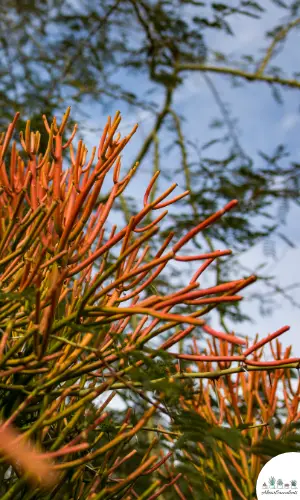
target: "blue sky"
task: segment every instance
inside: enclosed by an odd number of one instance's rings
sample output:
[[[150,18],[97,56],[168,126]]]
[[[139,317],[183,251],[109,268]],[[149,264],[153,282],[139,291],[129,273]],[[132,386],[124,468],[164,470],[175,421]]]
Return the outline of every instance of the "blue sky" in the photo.
[[[286,90],[283,94],[284,103],[280,106],[276,103],[268,86],[263,83],[245,83],[241,88],[232,88],[230,81],[222,76],[212,75],[213,81],[225,102],[229,104],[232,116],[238,118],[238,132],[241,143],[246,152],[253,157],[259,149],[271,154],[279,143],[286,143],[293,159],[300,162],[300,90]],[[211,139],[212,133],[208,126],[212,119],[220,114],[215,102],[201,75],[195,72],[190,74],[175,96],[174,107],[177,112],[185,116],[184,134],[202,144]],[[264,33],[282,20],[283,10],[270,6],[268,1],[268,12],[260,21],[245,17],[237,17],[233,25],[235,37],[210,32],[206,39],[210,47],[237,58],[242,54],[253,54],[256,58],[260,50],[267,47],[269,41],[264,38]],[[290,305],[287,301],[281,300],[271,316],[261,317],[256,303],[247,303],[247,290],[242,294],[246,297],[243,302],[244,311],[256,320],[254,325],[244,323],[235,331],[254,337],[257,332],[260,338],[288,323],[292,329],[280,338],[285,346],[293,344],[293,354],[300,357],[300,310]],[[277,256],[275,260],[270,258],[267,268],[276,278],[277,283],[282,286],[300,281],[300,254],[299,247],[300,239],[299,208],[291,206],[286,225],[282,232],[292,240],[297,248],[291,250],[284,243],[277,241]],[[115,109],[121,110],[123,119],[120,130],[126,134],[136,121],[140,124],[139,129],[124,155],[123,168],[127,170],[143,140],[152,128],[153,120],[151,113],[133,110],[129,111],[126,105],[117,102]],[[300,30],[295,29],[288,37],[283,49],[277,57],[272,60],[272,64],[281,66],[289,76],[294,71],[300,71],[300,59],[299,52]],[[141,202],[145,184],[150,180],[151,156],[143,163],[140,170],[127,192]],[[100,130],[85,135],[88,146],[96,145],[106,119],[99,106],[91,108],[92,126]],[[266,260],[262,245],[257,245],[242,256],[242,263],[251,269]],[[143,77],[123,75],[133,91],[140,95],[145,92],[145,81]],[[174,161],[180,162],[180,154],[175,154],[162,160],[162,169],[169,169],[174,166]],[[163,97],[159,90],[150,97],[160,105]],[[295,300],[300,303],[300,288],[295,288],[292,293]],[[80,122],[80,113],[76,112],[75,118]],[[252,291],[261,284],[257,283],[252,286]]]

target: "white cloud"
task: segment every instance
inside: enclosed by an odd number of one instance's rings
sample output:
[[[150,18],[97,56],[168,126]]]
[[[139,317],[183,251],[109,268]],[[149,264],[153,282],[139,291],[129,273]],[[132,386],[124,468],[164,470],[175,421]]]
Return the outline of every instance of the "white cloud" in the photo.
[[[299,124],[300,118],[298,117],[300,116],[295,113],[289,113],[284,115],[281,121],[281,126],[284,132],[287,132],[292,129]]]

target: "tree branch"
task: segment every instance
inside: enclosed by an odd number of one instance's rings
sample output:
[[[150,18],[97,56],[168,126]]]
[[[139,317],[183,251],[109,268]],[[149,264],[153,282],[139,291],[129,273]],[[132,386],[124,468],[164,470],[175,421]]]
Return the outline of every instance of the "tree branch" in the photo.
[[[183,372],[176,374],[171,377],[173,379],[218,379],[223,376],[228,375],[237,374],[245,371],[249,372],[256,371],[262,372],[263,371],[271,371],[285,369],[295,369],[299,368],[300,361],[288,364],[284,364],[276,366],[247,366],[247,369],[243,366],[232,367],[227,369],[205,372]],[[110,386],[112,390],[127,388],[123,383],[115,383]],[[158,384],[166,380],[166,376],[158,379],[150,380],[147,382],[152,385]],[[136,387],[142,387],[142,382],[135,382],[134,385]]]
[[[174,90],[174,88],[168,87],[166,91],[165,99],[163,107],[161,111],[157,116],[156,121],[153,128],[149,134],[146,138],[142,146],[133,163],[134,165],[141,162],[147,153],[163,123],[165,118],[169,112]]]
[[[273,54],[275,48],[277,44],[285,38],[290,30],[294,27],[300,24],[300,18],[296,19],[285,26],[276,34],[269,47],[264,58],[261,63],[256,73],[259,76],[263,75],[263,73],[265,69]]]
[[[251,73],[238,69],[226,67],[207,65],[192,63],[184,63],[176,65],[178,72],[183,71],[193,71],[206,72],[217,73],[225,75],[229,75],[237,77],[242,78],[249,81],[260,81],[272,84],[279,84],[283,86],[300,89],[300,81],[295,79],[287,79],[276,76],[266,75],[262,75],[255,73]]]

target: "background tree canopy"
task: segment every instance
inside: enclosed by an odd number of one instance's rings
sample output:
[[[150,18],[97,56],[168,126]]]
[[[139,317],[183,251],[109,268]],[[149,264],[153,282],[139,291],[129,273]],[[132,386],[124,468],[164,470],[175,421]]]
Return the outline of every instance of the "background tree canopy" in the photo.
[[[256,272],[261,280],[250,297],[257,300],[262,314],[270,313],[278,302],[279,295],[298,307],[295,296],[264,273],[264,269],[243,268],[240,258],[243,252],[263,241],[267,260],[274,258],[276,241],[281,238],[288,247],[294,248],[296,244],[284,230],[288,209],[300,203],[299,164],[284,144],[272,138],[267,151],[248,152],[242,144],[239,127],[226,101],[226,89],[231,87],[236,94],[243,92],[245,100],[253,98],[253,85],[267,87],[275,99],[276,106],[286,98],[296,99],[300,88],[299,68],[285,68],[277,65],[278,57],[285,49],[290,37],[297,35],[300,22],[300,1],[265,1],[205,2],[190,0],[179,0],[55,1],[8,1],[2,7],[0,44],[2,64],[0,78],[1,126],[5,126],[16,111],[21,111],[20,129],[28,117],[32,118],[32,129],[41,127],[43,112],[49,116],[63,112],[70,103],[73,107],[72,117],[86,117],[88,142],[93,142],[93,126],[99,127],[101,113],[121,109],[135,121],[150,123],[132,160],[141,162],[136,177],[149,179],[151,171],[162,169],[160,185],[175,179],[181,189],[190,189],[190,197],[181,202],[180,210],[171,211],[166,228],[181,232],[185,228],[190,228],[233,198],[239,199],[239,207],[222,221],[207,230],[204,238],[195,239],[190,249],[192,254],[197,249],[233,248],[234,256],[213,268],[219,284],[241,273]],[[182,96],[186,89],[197,86],[208,89],[217,105],[214,119],[203,124],[200,109],[197,128],[191,137],[189,119],[182,103]],[[274,18],[274,24],[266,33],[262,51],[247,45],[247,53],[243,55],[237,46],[233,54],[226,41],[234,39],[236,27],[246,19],[260,31],[263,21],[268,27]],[[236,322],[248,319],[242,305],[227,305],[218,308],[223,328],[225,315]],[[123,198],[119,208],[126,218],[135,208],[134,191],[131,198]],[[172,284],[181,280],[182,267],[173,269]],[[172,287],[166,277],[156,284],[162,290]],[[203,130],[209,127],[209,139],[202,140]],[[257,121],[263,121],[265,112],[263,108]],[[200,77],[195,84],[195,74]]]

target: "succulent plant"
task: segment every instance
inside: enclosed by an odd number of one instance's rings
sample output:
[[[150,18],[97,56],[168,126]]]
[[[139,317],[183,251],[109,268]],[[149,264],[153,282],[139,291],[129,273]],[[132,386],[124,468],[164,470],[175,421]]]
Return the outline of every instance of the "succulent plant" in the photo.
[[[237,375],[241,389],[250,392],[244,372],[250,373],[251,385],[256,372],[296,367],[300,360],[290,357],[290,350],[273,361],[262,361],[260,349],[289,329],[284,327],[249,346],[249,341],[232,333],[213,329],[206,322],[205,315],[218,305],[241,300],[239,292],[255,280],[254,275],[207,288],[200,287],[198,280],[208,266],[218,258],[230,254],[230,250],[221,250],[190,256],[183,252],[193,238],[236,206],[236,199],[184,234],[170,233],[155,251],[152,243],[167,212],[156,213],[186,196],[188,191],[170,198],[176,184],[155,197],[153,189],[160,172],[155,173],[145,190],[142,208],[119,229],[110,211],[131,180],[137,165],[121,176],[121,153],[135,132],[136,127],[123,139],[117,131],[121,118],[119,112],[107,121],[97,149],[93,148],[89,160],[87,148],[81,139],[75,148],[76,125],[69,139],[63,139],[70,112],[69,108],[59,126],[54,118],[51,124],[43,117],[48,139],[47,151],[39,152],[41,133],[31,131],[30,120],[21,136],[22,153],[13,141],[9,156],[9,145],[13,136],[18,113],[0,142],[0,361],[2,382],[0,388],[1,413],[0,446],[5,459],[0,464],[0,494],[6,499],[43,498],[42,486],[46,486],[45,469],[34,465],[36,459],[51,472],[54,481],[48,481],[52,499],[83,499],[134,498],[146,492],[148,498],[156,498],[168,488],[178,493],[183,482],[191,489],[190,479],[176,468],[177,447],[196,430],[194,441],[210,446],[212,441],[225,441],[228,448],[235,447],[240,434],[219,390],[220,414],[216,419],[208,401],[206,415],[199,414],[196,407],[188,408],[194,389],[193,381],[210,381],[226,377],[233,410],[237,410],[237,386],[233,386],[229,376]],[[202,263],[186,285],[175,293],[158,293],[155,280],[171,261]],[[139,401],[139,408],[134,413],[129,405],[124,413],[114,414],[109,405],[118,393]],[[193,353],[169,349],[192,337]],[[206,351],[201,350],[194,335],[197,330],[209,336]],[[131,439],[150,431],[149,440],[144,448],[133,445]],[[99,203],[99,198],[104,182],[111,183],[110,195]],[[167,436],[163,445],[158,449],[155,433]],[[34,480],[35,493],[29,492],[26,481],[29,476]],[[176,412],[168,410],[167,400],[174,403]],[[222,426],[224,412],[228,417],[229,426]],[[23,460],[34,441],[36,449]],[[25,445],[17,450],[11,446],[18,441]],[[170,421],[170,427],[162,417],[166,415]]]

